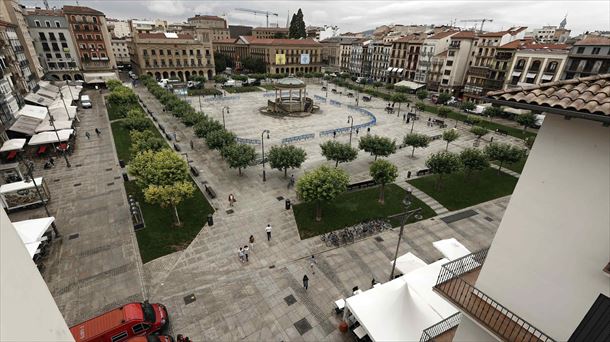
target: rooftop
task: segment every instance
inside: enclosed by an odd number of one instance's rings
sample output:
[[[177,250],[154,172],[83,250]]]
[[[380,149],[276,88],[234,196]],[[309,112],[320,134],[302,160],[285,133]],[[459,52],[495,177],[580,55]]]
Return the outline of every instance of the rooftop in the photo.
[[[458,31],[452,30],[449,30],[445,31],[437,33],[427,39],[441,39],[455,34],[459,32]]]
[[[525,45],[533,43],[533,39],[529,38],[525,39],[515,40],[513,41],[505,44],[498,47],[498,49],[516,49],[520,48]]]
[[[473,39],[476,37],[476,33],[473,31],[461,31],[451,37],[453,39]]]
[[[305,83],[301,80],[297,78],[291,76],[278,80],[274,85],[278,88],[302,88],[306,87]]]
[[[137,37],[141,39],[193,39],[193,36],[189,34],[185,33],[178,33],[160,32],[156,32],[154,33],[139,33],[138,32]]]
[[[64,6],[63,7],[63,12],[67,14],[82,14],[97,15],[102,16],[106,15],[102,12],[85,6],[74,6],[66,5]]]
[[[583,45],[592,46],[590,45],[597,46],[606,46],[610,45],[610,38],[602,37],[587,37],[587,38],[580,40],[573,44],[576,45]]]
[[[400,38],[394,41],[394,42],[398,42],[417,43],[422,43],[425,39],[425,38],[418,35],[407,35],[407,36]]]
[[[518,87],[514,89],[488,92],[487,96],[496,100],[502,100],[517,103],[527,104],[591,114],[606,116],[610,116],[610,74],[601,74],[593,76],[547,83],[536,85]]]
[[[194,20],[201,20],[199,19],[206,20],[210,20],[225,21],[225,19],[217,16],[209,15],[196,15],[193,17],[188,18],[189,21]]]
[[[254,30],[261,31],[271,31],[284,32],[288,32],[289,30],[288,28],[278,27],[256,27],[252,29]]]
[[[49,10],[38,8],[30,9],[29,7],[27,10],[27,15],[32,15],[53,16],[63,16],[64,14],[62,10],[60,9],[55,9]]]
[[[253,36],[240,36],[240,40],[241,39],[248,44],[255,45],[263,45],[286,46],[286,45],[293,46],[323,46],[320,43],[312,39],[280,39],[270,38],[264,39],[256,38]]]

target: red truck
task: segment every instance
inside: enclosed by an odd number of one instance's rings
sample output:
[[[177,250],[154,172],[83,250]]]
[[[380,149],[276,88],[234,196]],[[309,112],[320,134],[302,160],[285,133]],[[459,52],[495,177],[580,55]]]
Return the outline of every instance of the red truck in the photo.
[[[151,304],[147,302],[137,303],[130,303],[71,327],[70,330],[76,342],[116,342],[125,341],[131,337],[148,335],[163,330],[168,324],[169,320],[166,308],[161,304]]]

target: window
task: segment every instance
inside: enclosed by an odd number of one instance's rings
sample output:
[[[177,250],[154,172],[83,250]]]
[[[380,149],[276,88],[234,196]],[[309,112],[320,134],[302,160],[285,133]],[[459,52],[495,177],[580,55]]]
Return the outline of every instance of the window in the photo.
[[[49,28],[52,27],[51,24],[51,22],[47,20],[45,20],[45,26]]]
[[[530,72],[537,72],[540,68],[540,66],[541,62],[537,60],[533,62],[529,69]]]
[[[448,66],[452,66],[453,65],[453,61],[447,61],[446,64]]]
[[[94,50],[95,49],[95,45],[93,44],[89,44],[89,49]]]
[[[66,52],[67,53],[63,53],[65,54],[65,58],[69,58],[67,59],[71,58],[71,54]]]
[[[44,33],[43,32],[39,32],[39,37],[41,41],[46,41],[46,37]]]
[[[92,40],[92,35],[88,34],[86,36],[87,41],[88,40]]]
[[[43,50],[46,51],[50,51],[48,43],[43,42],[42,45]]]
[[[79,44],[79,48],[82,49],[86,49],[86,45],[84,44]]]
[[[455,56],[455,51],[449,51],[448,54],[448,56]]]
[[[444,73],[444,75],[450,75],[451,74],[451,70],[445,70]]]
[[[583,47],[578,47],[577,52],[575,53],[580,54],[584,53],[585,48]]]
[[[55,25],[58,29],[59,27],[60,29],[61,25],[59,21],[55,21]]]
[[[525,65],[525,60],[523,59],[519,59],[521,60],[518,60],[516,65],[515,68],[517,70],[521,70],[523,69]]]
[[[62,57],[61,53],[55,53],[55,57],[58,58],[62,58]]]
[[[57,40],[56,39],[55,34],[53,32],[49,32],[49,39],[53,41]]]
[[[92,19],[93,23],[97,24],[98,22],[96,17],[92,17]]]
[[[596,55],[600,53],[600,47],[594,47],[592,51],[592,54]]]
[[[122,332],[112,337],[111,340],[112,342],[116,342],[121,341],[127,338],[128,337],[128,333],[126,332]]]
[[[63,49],[68,49],[68,47],[67,43],[63,42],[61,44]]]
[[[65,38],[65,37],[64,33],[60,33],[62,32],[58,33],[59,39],[63,41],[67,40]]]
[[[101,35],[97,34],[95,36],[96,41],[97,40],[101,40]]]
[[[556,62],[550,62],[547,68],[548,73],[549,72],[554,72],[556,70],[558,63]]]
[[[39,20],[35,20],[35,26],[37,27],[41,27],[41,24]]]
[[[46,58],[51,59],[52,58],[52,54],[48,53],[46,53]]]
[[[164,55],[164,51],[162,50],[160,50],[159,53],[159,55]]]
[[[104,48],[105,47],[101,44],[99,44],[97,45],[98,49],[103,50]]]

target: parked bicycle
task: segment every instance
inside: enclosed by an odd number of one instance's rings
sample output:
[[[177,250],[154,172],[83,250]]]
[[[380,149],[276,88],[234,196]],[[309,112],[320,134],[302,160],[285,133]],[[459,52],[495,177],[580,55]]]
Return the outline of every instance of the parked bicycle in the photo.
[[[391,225],[387,220],[375,219],[370,221],[364,222],[339,230],[320,235],[321,240],[329,247],[333,246],[338,247],[346,244],[353,243],[357,240],[376,234],[386,229],[390,229]]]

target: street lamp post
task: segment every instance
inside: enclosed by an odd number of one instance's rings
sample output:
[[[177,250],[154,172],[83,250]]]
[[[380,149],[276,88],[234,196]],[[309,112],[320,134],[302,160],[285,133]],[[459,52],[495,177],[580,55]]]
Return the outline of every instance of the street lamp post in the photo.
[[[36,192],[44,207],[47,218],[52,216],[49,211],[47,206],[47,202],[42,195],[33,175],[34,163],[29,160],[24,161],[29,179],[33,183]],[[53,231],[55,237],[57,238],[61,237],[54,221],[51,224]]]
[[[199,104],[200,112],[204,112],[202,110],[201,98],[201,94],[198,95]]]
[[[55,120],[52,114],[49,113],[49,121],[55,133],[59,144],[62,151],[62,154],[66,162],[66,165],[68,168],[72,166],[71,165],[67,157],[66,153],[66,149],[62,148],[61,147],[61,143],[59,135],[55,125]],[[64,106],[66,110],[66,113],[68,113],[67,108],[64,100]],[[63,94],[62,96],[60,91],[60,96],[63,102]]]
[[[415,118],[412,118],[412,126],[410,132],[411,133],[413,133],[414,126],[415,120]]]
[[[226,108],[226,113],[229,114],[229,108],[230,110],[229,106],[224,106],[222,109],[223,126],[223,128],[226,128],[225,121],[225,110]]]
[[[415,215],[415,219],[421,219],[421,215],[422,207],[411,210],[409,209],[412,204],[411,198],[412,194],[412,189],[408,187],[407,192],[405,197],[402,202],[405,207],[405,212],[398,215],[402,215],[401,224],[397,245],[394,258],[392,265],[392,269],[390,277],[390,281],[394,278],[394,274],[395,270],[397,255],[398,257],[398,252],[405,225],[409,218]]]
[[[349,144],[351,148],[352,137],[353,125],[353,123],[354,121],[352,116],[350,115],[348,115],[348,121],[346,122],[350,123],[350,127]]]
[[[265,161],[264,144],[264,134],[267,133],[267,139],[271,138],[269,137],[270,131],[267,129],[266,129],[262,131],[261,136],[262,157],[263,169],[263,181],[266,181]]]

